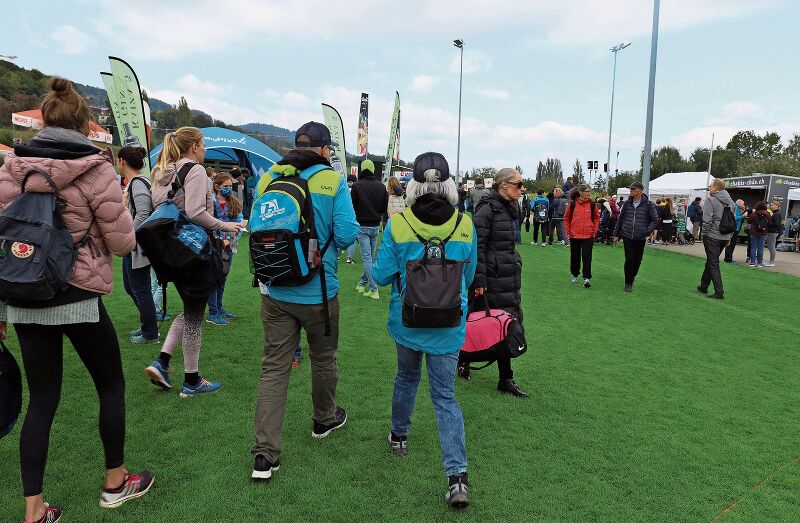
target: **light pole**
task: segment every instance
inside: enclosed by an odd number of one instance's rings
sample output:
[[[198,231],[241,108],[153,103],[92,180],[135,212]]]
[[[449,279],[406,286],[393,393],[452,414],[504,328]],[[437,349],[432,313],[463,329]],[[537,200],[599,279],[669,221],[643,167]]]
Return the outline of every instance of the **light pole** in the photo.
[[[460,69],[459,92],[458,128],[457,147],[457,154],[456,183],[460,182],[460,138],[461,116],[462,97],[463,75],[463,54],[464,42],[461,38],[454,40],[454,46],[460,49]]]
[[[631,45],[631,41],[626,41],[613,46],[610,49],[614,56],[614,62],[612,80],[612,85],[611,104],[608,141],[607,157],[606,168],[607,168],[606,175],[606,190],[608,187],[608,178],[609,180],[611,170],[610,165],[611,145],[614,107],[615,85],[616,68],[617,60],[617,53]]]
[[[654,0],[653,22],[651,46],[651,55],[647,109],[646,123],[645,144],[643,157],[642,176],[642,183],[644,187],[644,192],[648,194],[651,169],[652,135],[654,97],[657,56],[660,0]]]

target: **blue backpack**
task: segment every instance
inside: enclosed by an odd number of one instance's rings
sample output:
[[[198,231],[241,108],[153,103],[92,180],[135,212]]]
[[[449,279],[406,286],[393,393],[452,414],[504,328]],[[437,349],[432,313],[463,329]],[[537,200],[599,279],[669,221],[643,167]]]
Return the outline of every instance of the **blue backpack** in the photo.
[[[191,298],[207,298],[213,288],[217,285],[222,274],[222,265],[221,252],[216,241],[205,229],[191,221],[188,217],[173,201],[174,194],[182,188],[189,171],[197,164],[190,162],[183,166],[177,174],[166,201],[157,206],[153,212],[137,229],[136,234],[137,242],[147,257],[156,273],[159,282],[162,286],[169,282],[175,283],[182,295]]]
[[[65,227],[60,211],[65,205],[52,178],[43,171],[35,168],[26,174],[21,185],[21,193],[0,214],[0,296],[7,298],[40,301],[49,300],[67,287],[67,282],[72,276],[78,249],[87,243],[88,231],[81,241],[74,244],[70,233]],[[25,192],[27,182],[34,174],[43,177],[52,189],[50,193]]]
[[[307,283],[319,273],[325,321],[325,336],[330,334],[330,321],[323,258],[333,238],[333,233],[320,250],[315,220],[315,216],[308,181],[312,176],[331,167],[326,165],[315,165],[300,172],[293,166],[276,164],[270,170],[276,177],[270,181],[261,195],[256,198],[252,208],[248,225],[250,232],[249,244],[251,267],[254,277],[253,287],[260,283],[269,286],[298,286]]]

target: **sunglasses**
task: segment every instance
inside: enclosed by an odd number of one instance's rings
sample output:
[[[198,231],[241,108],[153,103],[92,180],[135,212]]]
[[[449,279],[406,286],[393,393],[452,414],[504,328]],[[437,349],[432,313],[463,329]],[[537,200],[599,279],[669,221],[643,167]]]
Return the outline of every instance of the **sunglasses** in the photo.
[[[515,183],[511,182],[504,182],[512,186],[514,186],[518,189],[522,189],[524,186],[524,185],[523,181],[519,181]]]

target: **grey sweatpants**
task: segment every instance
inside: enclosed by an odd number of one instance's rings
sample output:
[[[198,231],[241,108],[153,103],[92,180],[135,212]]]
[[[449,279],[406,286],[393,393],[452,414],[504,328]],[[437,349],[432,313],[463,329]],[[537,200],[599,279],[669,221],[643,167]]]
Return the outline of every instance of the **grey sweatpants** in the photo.
[[[766,246],[769,251],[770,257],[769,262],[774,264],[776,257],[776,244],[779,233],[768,233],[766,240]]]
[[[254,456],[260,454],[274,464],[281,452],[281,433],[285,412],[289,381],[295,349],[299,341],[301,327],[306,332],[311,363],[311,391],[313,407],[312,420],[324,424],[329,424],[334,421],[336,406],[336,390],[339,376],[336,358],[339,329],[339,301],[337,296],[329,302],[331,334],[324,336],[324,314],[322,305],[308,305],[289,303],[262,296],[261,317],[264,330],[264,347],[261,365],[262,369],[257,398],[255,424],[255,443],[250,451]]]

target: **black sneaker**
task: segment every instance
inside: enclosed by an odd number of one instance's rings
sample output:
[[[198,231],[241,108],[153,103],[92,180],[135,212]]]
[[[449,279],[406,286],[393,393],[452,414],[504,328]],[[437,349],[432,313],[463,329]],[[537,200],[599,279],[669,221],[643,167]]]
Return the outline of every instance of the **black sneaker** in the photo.
[[[468,481],[467,472],[464,473],[448,477],[449,486],[447,491],[444,496],[445,501],[451,509],[462,509],[468,506]]]
[[[719,300],[723,300],[724,299],[724,295],[716,292],[709,295],[707,295],[707,298]]]
[[[52,506],[45,502],[44,504],[45,508],[45,512],[43,516],[39,519],[34,522],[36,523],[60,523],[61,519],[62,512],[62,508],[59,506]]]
[[[519,398],[528,398],[529,394],[524,391],[520,389],[513,379],[505,379],[498,382],[497,390],[503,393],[507,393]]]
[[[460,364],[457,369],[457,375],[463,379],[467,381],[470,381],[470,367],[466,364]]]
[[[631,293],[632,291],[632,284],[625,284],[624,288],[624,292]]]
[[[265,456],[258,454],[255,458],[254,466],[252,471],[251,478],[255,480],[266,480],[271,478],[273,473],[279,470],[280,464],[278,460],[274,463],[269,462]]]
[[[408,453],[407,444],[407,436],[397,436],[391,431],[388,437],[388,442],[391,447],[392,454],[398,456],[404,456]]]
[[[319,439],[327,437],[331,432],[344,426],[347,420],[347,415],[345,409],[337,406],[335,414],[334,422],[328,425],[324,425],[315,421],[313,425],[312,437]]]

